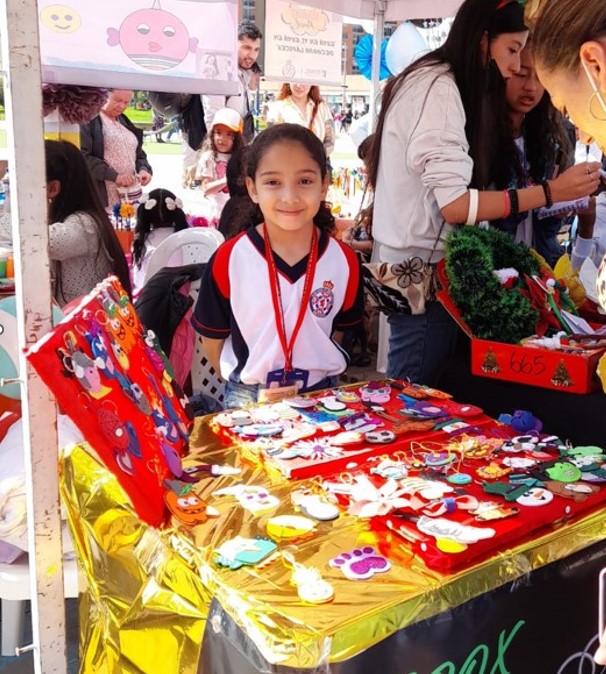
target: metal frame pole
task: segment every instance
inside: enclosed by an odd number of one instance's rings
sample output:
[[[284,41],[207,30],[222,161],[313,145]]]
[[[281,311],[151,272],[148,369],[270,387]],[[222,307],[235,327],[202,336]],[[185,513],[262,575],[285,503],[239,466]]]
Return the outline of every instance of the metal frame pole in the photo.
[[[0,31],[5,92],[8,150],[11,181],[11,207],[15,264],[18,335],[20,347],[32,344],[52,328],[50,270],[49,265],[46,191],[37,3],[30,0],[0,0]],[[66,673],[66,650],[61,528],[58,482],[56,407],[50,392],[26,362],[21,348],[19,367],[22,397],[22,411],[27,492],[28,530],[34,662],[36,674]]]
[[[372,133],[376,125],[377,117],[376,106],[380,91],[380,79],[381,49],[384,35],[385,17],[387,6],[386,0],[376,0],[375,9],[375,25],[373,41],[372,71],[371,78],[370,107],[369,105],[370,123],[369,128]]]

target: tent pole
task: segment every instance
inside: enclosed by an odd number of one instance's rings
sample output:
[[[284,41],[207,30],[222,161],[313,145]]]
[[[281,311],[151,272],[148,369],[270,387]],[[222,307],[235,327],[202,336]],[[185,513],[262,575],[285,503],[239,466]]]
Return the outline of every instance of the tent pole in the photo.
[[[30,0],[0,0],[0,32],[4,81],[8,152],[11,181],[11,206],[16,282],[16,302],[19,346],[24,347],[37,341],[52,328],[50,271],[49,267],[46,186],[43,136],[41,78],[37,3]],[[51,394],[26,361],[20,347],[19,368],[21,388],[24,452],[26,476],[33,649],[35,674],[66,673],[66,652],[61,527],[58,481],[56,407]]]
[[[387,5],[386,0],[376,0],[375,7],[375,23],[373,44],[372,67],[371,81],[370,104],[369,110],[370,114],[370,119],[369,132],[374,131],[377,119],[376,105],[380,91],[380,76],[381,54],[381,48],[384,35],[385,16]]]

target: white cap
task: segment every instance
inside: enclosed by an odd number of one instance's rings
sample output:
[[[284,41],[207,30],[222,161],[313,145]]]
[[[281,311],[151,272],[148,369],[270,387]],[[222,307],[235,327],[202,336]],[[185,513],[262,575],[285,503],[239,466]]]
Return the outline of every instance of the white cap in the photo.
[[[213,119],[212,126],[222,125],[235,132],[241,133],[243,128],[243,122],[239,113],[231,108],[222,108],[216,112]]]

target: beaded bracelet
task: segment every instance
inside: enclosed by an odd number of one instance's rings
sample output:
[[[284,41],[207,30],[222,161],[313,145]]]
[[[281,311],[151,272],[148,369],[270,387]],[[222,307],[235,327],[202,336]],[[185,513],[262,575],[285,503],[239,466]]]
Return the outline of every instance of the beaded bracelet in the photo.
[[[510,212],[510,216],[514,217],[518,215],[519,211],[519,200],[518,193],[517,189],[514,188],[507,190],[510,198],[511,208]]]
[[[541,183],[544,193],[546,201],[546,208],[551,208],[554,204],[550,186],[548,181],[544,179]]]

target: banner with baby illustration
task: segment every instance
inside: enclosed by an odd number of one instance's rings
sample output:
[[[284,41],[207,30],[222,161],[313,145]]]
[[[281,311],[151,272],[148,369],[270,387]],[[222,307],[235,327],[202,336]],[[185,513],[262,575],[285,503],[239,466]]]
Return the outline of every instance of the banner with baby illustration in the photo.
[[[340,86],[342,82],[342,16],[318,8],[314,8],[283,0],[266,0],[266,20],[264,37],[265,53],[265,76],[267,80],[286,82],[298,82],[315,85],[327,85]]]
[[[127,3],[114,0],[99,3],[81,0],[69,0],[65,3],[54,0],[38,0],[42,80],[51,83],[183,93],[197,93],[230,95],[238,93],[237,22],[237,0],[131,0]]]

